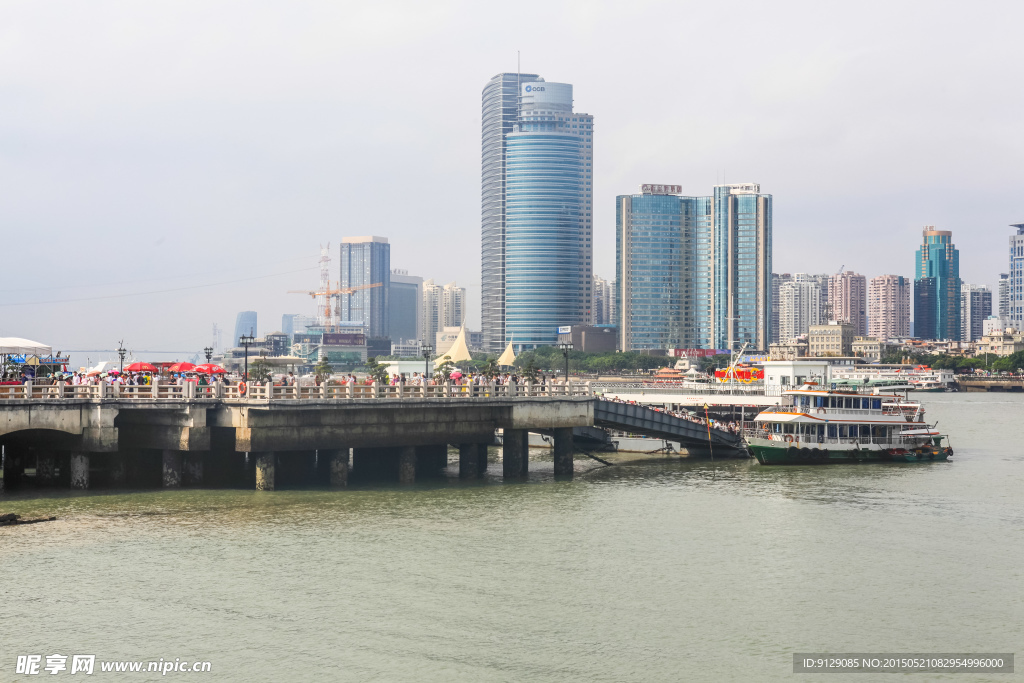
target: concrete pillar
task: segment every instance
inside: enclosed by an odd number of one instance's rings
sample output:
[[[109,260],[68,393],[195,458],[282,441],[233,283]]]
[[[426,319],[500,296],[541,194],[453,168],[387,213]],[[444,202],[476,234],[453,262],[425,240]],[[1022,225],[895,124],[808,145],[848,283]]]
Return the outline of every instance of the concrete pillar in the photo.
[[[182,481],[183,485],[190,486],[197,486],[202,484],[204,472],[203,453],[199,452],[190,452],[183,455]]]
[[[399,484],[411,484],[415,482],[415,473],[416,455],[415,446],[406,446],[399,449],[398,460],[398,478]]]
[[[57,460],[55,454],[50,453],[37,455],[36,476],[37,485],[43,487],[48,487],[56,485],[56,476]]]
[[[573,429],[570,427],[554,429],[554,472],[556,476],[562,475],[573,476]]]
[[[162,484],[163,488],[180,488],[182,481],[182,452],[175,450],[170,450],[166,449],[162,451]]]
[[[477,446],[477,453],[478,463],[477,468],[479,476],[484,476],[487,470],[488,464],[488,444],[484,443],[475,445]]]
[[[527,432],[523,430],[504,429],[503,434],[503,476],[506,478],[517,478],[522,476],[524,467],[523,462],[523,457],[524,445],[527,439]]]
[[[347,487],[349,470],[349,448],[326,450],[320,450],[318,455],[322,458],[327,458],[329,465],[329,486],[333,488],[342,488]]]
[[[89,488],[90,482],[89,469],[90,461],[90,457],[88,453],[76,452],[72,452],[70,456],[70,484],[72,489],[78,489],[85,490]]]
[[[459,477],[462,479],[470,479],[478,477],[479,473],[478,468],[478,453],[477,444],[469,443],[459,444]]]
[[[255,458],[256,490],[267,491],[271,491],[275,489],[275,454],[272,452],[265,452],[261,453],[253,453],[249,456]]]
[[[109,453],[109,481],[111,487],[122,487],[126,484],[127,478],[127,470],[125,454],[120,452]]]
[[[521,470],[521,474],[524,478],[528,475],[529,457],[529,432],[524,430],[523,434],[522,447]]]

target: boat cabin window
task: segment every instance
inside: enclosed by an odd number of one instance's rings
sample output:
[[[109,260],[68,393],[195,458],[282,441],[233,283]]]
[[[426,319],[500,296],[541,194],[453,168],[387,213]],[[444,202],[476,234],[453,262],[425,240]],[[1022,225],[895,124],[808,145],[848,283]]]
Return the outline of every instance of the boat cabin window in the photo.
[[[870,438],[871,432],[871,425],[859,425],[859,436],[862,438]]]
[[[847,426],[845,425],[839,425],[838,428],[839,434],[839,438],[847,438],[848,434],[847,433]]]
[[[880,410],[882,406],[882,399],[879,398],[871,399],[872,409],[876,410]]]
[[[827,397],[817,396],[815,399],[815,407],[822,408],[820,407],[825,407],[825,402],[827,399]]]
[[[789,434],[793,434],[794,432],[793,428],[793,424],[789,423],[788,423],[784,425],[784,433]]]
[[[828,438],[838,438],[838,426],[833,424],[828,424]]]

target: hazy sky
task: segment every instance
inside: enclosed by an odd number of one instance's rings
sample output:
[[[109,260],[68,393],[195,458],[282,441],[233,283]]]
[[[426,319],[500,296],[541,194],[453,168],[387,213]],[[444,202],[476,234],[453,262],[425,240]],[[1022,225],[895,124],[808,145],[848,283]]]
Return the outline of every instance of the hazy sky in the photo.
[[[842,265],[871,277],[885,272],[913,276],[913,255],[924,224],[954,231],[965,281],[993,285],[1006,265],[1008,224],[1024,222],[1024,65],[1021,53],[1022,3],[882,2],[437,2],[26,2],[0,2],[0,219],[3,260],[0,336],[25,336],[65,349],[112,348],[121,337],[131,349],[189,350],[209,345],[214,322],[231,334],[237,310],[257,309],[262,333],[278,329],[282,312],[312,313],[311,300],[286,291],[316,287],[319,246],[352,235],[385,235],[392,242],[392,267],[468,287],[471,328],[479,326],[480,93],[490,76],[516,68],[516,50],[522,51],[522,70],[575,85],[576,110],[595,114],[595,273],[610,278],[614,268],[614,197],[647,182],[681,184],[688,194],[709,194],[715,182],[758,182],[774,199],[775,271],[835,272]]]

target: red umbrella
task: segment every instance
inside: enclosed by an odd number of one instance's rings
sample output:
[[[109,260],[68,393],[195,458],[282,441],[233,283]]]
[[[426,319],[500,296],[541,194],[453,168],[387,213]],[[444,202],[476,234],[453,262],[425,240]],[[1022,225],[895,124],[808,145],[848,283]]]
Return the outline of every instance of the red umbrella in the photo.
[[[157,368],[148,363],[142,362],[135,362],[124,368],[124,371],[129,372],[156,372]]]
[[[215,364],[206,363],[208,364],[202,364],[194,367],[192,371],[195,372],[205,374],[224,374],[228,371]]]
[[[196,366],[195,364],[188,362],[180,362],[170,366],[169,369],[170,372],[191,372],[195,370]]]

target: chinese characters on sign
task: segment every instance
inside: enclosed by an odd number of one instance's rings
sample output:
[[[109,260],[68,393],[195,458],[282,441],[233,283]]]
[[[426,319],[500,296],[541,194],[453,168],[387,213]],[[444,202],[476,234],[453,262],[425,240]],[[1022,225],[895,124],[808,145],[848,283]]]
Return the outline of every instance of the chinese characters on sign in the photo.
[[[654,194],[677,195],[682,193],[682,188],[678,185],[646,184],[642,184],[641,189],[643,194]]]
[[[18,655],[16,663],[16,674],[35,675],[40,674],[40,667],[43,657],[39,655]],[[87,675],[93,674],[96,655],[71,655],[71,661],[70,674],[83,673]],[[42,668],[51,675],[68,670],[67,661],[69,656],[58,654],[46,655],[46,665]]]

